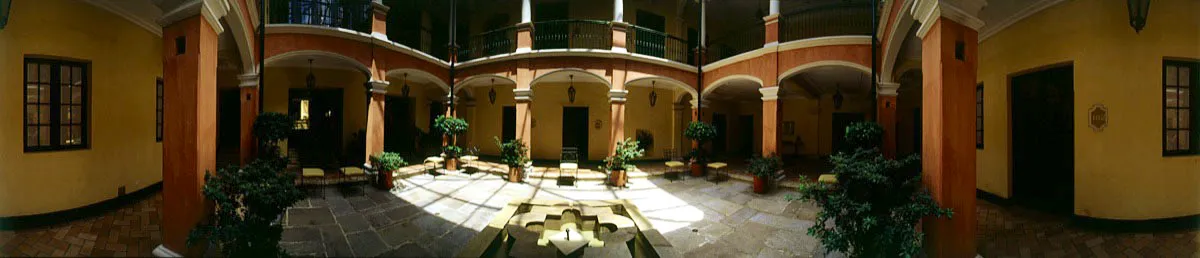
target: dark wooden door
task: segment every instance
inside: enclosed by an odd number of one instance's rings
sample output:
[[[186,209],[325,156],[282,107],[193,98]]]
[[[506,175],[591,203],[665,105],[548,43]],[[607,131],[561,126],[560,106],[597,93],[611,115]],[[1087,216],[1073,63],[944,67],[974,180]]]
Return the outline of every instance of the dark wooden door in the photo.
[[[505,106],[502,110],[502,130],[501,140],[504,142],[508,142],[512,140],[516,139],[516,111],[514,106]]]
[[[293,119],[308,118],[297,122],[300,124],[289,138],[289,145],[294,144],[301,165],[310,167],[338,165],[342,150],[342,112],[342,89],[315,89],[310,92],[305,89],[291,89],[289,93],[291,101],[290,100],[289,114],[293,114]]]
[[[1057,213],[1070,214],[1073,210],[1074,171],[1073,118],[1073,66],[1064,66],[1013,77],[1011,90],[1012,102],[1012,153],[1013,161],[1012,174],[1013,199],[1029,206]]]
[[[562,148],[577,148],[580,162],[587,159],[589,135],[588,124],[589,118],[588,107],[563,107],[562,143]]]
[[[727,119],[726,115],[714,113],[713,116],[713,125],[717,131],[716,136],[713,142],[712,150],[714,154],[719,153],[723,154],[726,150],[727,140]]]
[[[388,96],[385,108],[385,125],[386,133],[384,139],[384,147],[385,151],[399,153],[406,156],[414,153],[417,134],[416,135],[414,101],[412,98],[400,97],[394,97]]]
[[[831,138],[833,139],[833,152],[844,151],[851,151],[850,146],[846,143],[845,138],[846,127],[855,122],[860,122],[865,121],[865,115],[862,113],[833,113]]]
[[[738,125],[739,129],[737,133],[739,134],[738,156],[743,156],[747,157],[757,152],[753,149],[754,145],[754,140],[755,128],[758,128],[754,122],[754,118],[753,115],[742,115],[738,117]]]

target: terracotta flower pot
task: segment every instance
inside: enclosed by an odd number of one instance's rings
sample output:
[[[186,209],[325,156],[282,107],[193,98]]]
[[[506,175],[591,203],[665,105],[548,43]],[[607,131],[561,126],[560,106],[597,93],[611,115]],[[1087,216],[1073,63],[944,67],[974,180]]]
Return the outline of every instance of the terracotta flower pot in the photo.
[[[378,184],[379,187],[385,190],[389,190],[394,188],[394,182],[393,171],[381,171]]]
[[[690,164],[691,176],[696,177],[700,177],[704,176],[705,172],[705,166],[699,162],[693,162]]]
[[[624,187],[626,185],[627,179],[627,174],[625,170],[612,170],[611,173],[610,177],[611,181],[610,183],[614,186],[620,187]]]
[[[457,158],[447,158],[444,162],[444,166],[446,170],[451,171],[457,170],[457,166],[458,160]]]
[[[760,194],[764,194],[767,192],[768,188],[768,180],[762,177],[755,175],[757,176],[753,176],[753,192],[756,193]]]
[[[508,178],[509,182],[518,183],[516,182],[521,182],[522,174],[523,169],[518,167],[510,167],[509,170],[508,174]]]

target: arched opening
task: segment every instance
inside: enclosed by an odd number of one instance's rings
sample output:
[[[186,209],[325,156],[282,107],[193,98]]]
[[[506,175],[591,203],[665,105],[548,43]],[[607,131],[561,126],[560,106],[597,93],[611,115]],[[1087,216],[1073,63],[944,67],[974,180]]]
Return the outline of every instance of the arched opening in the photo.
[[[531,82],[531,89],[534,97],[531,105],[532,113],[532,134],[535,139],[530,139],[530,150],[532,159],[553,160],[560,160],[564,151],[576,151],[581,161],[588,160],[602,160],[607,154],[607,148],[610,137],[611,116],[609,101],[609,82],[603,77],[583,70],[571,69],[564,69],[540,75]]]
[[[446,113],[449,87],[444,80],[424,71],[413,69],[394,69],[386,73],[386,79],[389,83],[385,98],[384,119],[384,151],[399,153],[411,160],[419,160],[424,157],[434,156],[440,153],[441,141],[441,134],[432,129],[435,118]]]
[[[911,154],[920,154],[922,143],[922,118],[921,114],[923,97],[922,88],[922,74],[920,69],[912,69],[904,72],[899,76],[897,82],[901,85],[898,90],[896,115],[897,117],[897,124],[896,128],[897,136],[897,156],[902,157]]]
[[[873,103],[875,99],[870,89],[871,83],[869,71],[858,65],[845,65],[831,64],[809,66],[801,70],[796,70],[781,80],[781,113],[779,117],[780,129],[777,136],[781,143],[779,149],[781,155],[791,157],[792,164],[801,168],[787,171],[828,172],[832,167],[826,156],[848,147],[844,137],[845,127],[854,122],[871,121],[875,114]]]
[[[477,150],[478,155],[499,156],[499,148],[494,143],[494,139],[505,141],[516,139],[516,110],[513,92],[516,82],[509,78],[502,76],[488,74],[469,77],[458,82],[454,87],[456,96],[459,100],[456,113],[461,118],[467,120],[470,125],[470,130],[459,140],[460,146],[467,150]]]
[[[367,106],[368,100],[366,84],[370,78],[366,66],[348,57],[333,53],[309,50],[289,52],[268,58],[265,62],[265,81],[262,108],[263,112],[277,112],[286,114],[293,120],[293,132],[286,142],[285,148],[287,155],[302,167],[323,168],[362,165],[364,161],[366,146]]]
[[[711,158],[732,164],[737,164],[754,154],[760,152],[762,141],[762,94],[759,90],[762,86],[762,82],[753,77],[747,76],[731,76],[718,80],[704,90],[702,97],[703,109],[702,120],[710,122],[717,130],[717,137],[707,147]]]
[[[685,120],[690,121],[690,106],[686,101],[683,106],[676,105],[678,99],[685,98],[690,101],[695,94],[695,90],[679,81],[662,77],[649,77],[635,80],[625,83],[625,89],[629,92],[626,96],[624,128],[624,137],[638,140],[645,153],[644,159],[656,160],[681,158],[678,155],[683,153],[683,142],[681,142],[683,129],[679,124]],[[681,114],[680,110],[689,110]]]

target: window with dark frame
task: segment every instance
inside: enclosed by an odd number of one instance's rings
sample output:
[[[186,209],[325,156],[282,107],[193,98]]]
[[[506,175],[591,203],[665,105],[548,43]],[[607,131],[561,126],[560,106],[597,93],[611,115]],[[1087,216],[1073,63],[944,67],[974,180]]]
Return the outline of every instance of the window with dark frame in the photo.
[[[984,129],[984,122],[983,117],[984,107],[983,105],[984,101],[983,84],[981,83],[976,86],[976,125],[977,127],[975,132],[976,136],[976,149],[984,149],[984,139],[983,135]]]
[[[50,151],[88,148],[89,139],[88,120],[88,106],[89,68],[87,63],[71,61],[39,58],[25,58],[24,85],[25,89],[24,108],[24,152]]]
[[[163,136],[163,124],[164,120],[163,116],[164,112],[164,84],[163,79],[160,77],[156,79],[156,142],[162,142]]]
[[[1199,109],[1192,103],[1197,101],[1197,96],[1192,93],[1192,84],[1200,78],[1200,63],[1195,62],[1169,61],[1163,62],[1163,152],[1164,156],[1200,154],[1200,150],[1197,146],[1200,142],[1200,134],[1196,130],[1200,123],[1197,118]]]

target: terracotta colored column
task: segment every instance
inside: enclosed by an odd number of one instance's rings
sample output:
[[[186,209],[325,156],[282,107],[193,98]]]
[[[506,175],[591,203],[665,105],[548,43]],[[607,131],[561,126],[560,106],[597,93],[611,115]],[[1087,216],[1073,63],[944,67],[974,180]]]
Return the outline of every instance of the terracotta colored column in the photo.
[[[895,158],[897,145],[897,119],[896,115],[897,109],[897,90],[900,84],[892,82],[880,82],[879,85],[877,100],[877,122],[883,127],[884,131],[883,147],[882,151],[885,157],[890,158]]]
[[[531,32],[532,30],[532,23],[522,23],[516,25],[516,38],[517,42],[516,53],[526,53],[532,51],[532,44],[533,44]]]
[[[533,93],[531,89],[531,84],[533,77],[533,72],[530,68],[530,61],[527,59],[517,61],[518,65],[516,83],[514,90],[515,109],[516,121],[515,136],[520,140],[524,142],[528,148],[526,155],[530,155],[532,148],[532,123],[533,119],[531,106],[533,97]]]
[[[629,91],[613,89],[609,91],[610,112],[610,138],[608,152],[610,156],[615,154],[615,149],[618,142],[625,139],[625,129],[624,125],[625,121],[625,109],[626,97]]]
[[[772,155],[778,155],[777,148],[779,143],[777,134],[779,126],[779,118],[781,117],[779,113],[779,86],[770,86],[758,89],[762,95],[762,127],[761,125],[762,134],[761,155],[765,156]]]
[[[778,44],[779,40],[779,29],[778,31],[779,23],[778,25],[779,17],[779,0],[771,0],[769,7],[769,15],[763,18],[765,26],[765,46],[774,45]]]
[[[366,156],[364,161],[370,161],[370,156],[380,154],[384,151],[385,127],[385,118],[386,92],[390,82],[379,80],[372,80],[367,83],[370,85],[370,96],[367,117],[367,134],[365,150]]]
[[[371,32],[373,37],[383,39],[387,39],[387,13],[390,8],[382,3],[382,0],[371,0],[371,5],[373,10],[372,15]]]
[[[193,4],[189,9],[186,4],[178,6],[159,6],[164,10],[175,10],[188,15],[174,15],[163,19],[163,38],[164,108],[165,114],[163,148],[163,169],[162,244],[153,251],[155,255],[164,256],[199,255],[203,247],[188,248],[185,241],[194,226],[204,220],[211,209],[201,192],[206,172],[215,172],[216,134],[216,96],[218,45],[218,34],[222,33],[221,25],[212,23],[225,13],[222,6],[209,6],[202,2]],[[202,17],[200,9],[206,10]]]
[[[259,97],[258,76],[254,73],[239,75],[240,85],[239,83],[240,95],[239,93],[240,105],[239,164],[246,165],[255,157],[257,145],[253,133],[253,125],[260,109]]]
[[[923,80],[922,127],[924,143],[922,149],[923,180],[935,200],[943,207],[953,209],[953,219],[927,219],[922,222],[927,235],[924,248],[931,257],[974,257],[976,253],[976,151],[974,147],[975,139],[975,92],[977,65],[977,30],[984,23],[973,16],[985,5],[982,1],[969,0],[947,1],[922,0],[913,7],[914,17],[923,17],[917,35],[922,37],[922,64]]]

